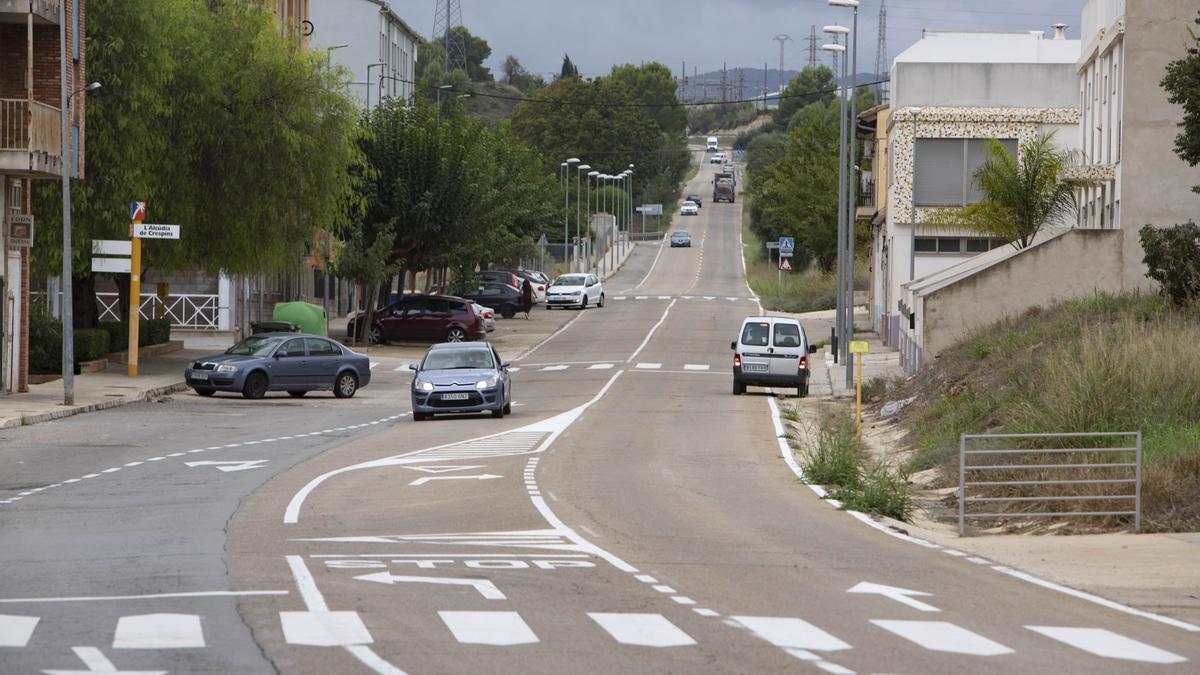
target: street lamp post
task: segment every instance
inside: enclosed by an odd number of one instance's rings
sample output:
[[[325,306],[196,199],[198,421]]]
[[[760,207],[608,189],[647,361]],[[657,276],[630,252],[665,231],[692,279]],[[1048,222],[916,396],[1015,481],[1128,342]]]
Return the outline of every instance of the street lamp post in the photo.
[[[581,240],[581,216],[580,183],[581,174],[585,171],[590,170],[590,166],[586,164],[576,164],[576,204],[577,208],[576,219],[576,235],[575,242],[573,271],[580,272],[584,271],[581,267],[579,259]]]
[[[568,256],[570,251],[569,222],[569,175],[570,169],[580,163],[580,159],[572,157],[560,164],[564,171],[564,236],[563,263],[563,271],[566,272],[573,268],[568,267]]]
[[[846,365],[846,387],[853,387],[853,377],[852,360],[856,357],[849,352],[849,343],[854,337],[854,283],[856,231],[856,199],[859,175],[857,164],[856,104],[857,80],[857,48],[858,44],[857,27],[859,0],[828,0],[829,6],[852,9],[852,35],[853,45],[851,55],[851,88],[849,92],[849,116],[846,122],[849,146],[846,162],[849,181],[846,208],[847,231],[844,244],[846,265],[844,277],[846,303],[844,323],[845,335],[843,354]]]
[[[845,156],[846,140],[846,102],[843,89],[839,84],[839,113],[838,210],[837,233],[836,311],[835,332],[837,343],[834,353],[836,363],[844,353],[845,317],[844,281],[845,277],[845,256],[844,245],[846,230],[846,160]],[[825,26],[824,32],[834,37],[835,43],[823,45],[821,49],[839,55],[845,53],[845,47],[837,42],[840,36],[848,34],[848,30],[841,26]],[[843,74],[841,79],[844,83],[845,58],[840,58]]]
[[[631,226],[634,212],[633,199],[633,185],[632,183],[634,171],[634,164],[630,163],[628,168],[629,188],[629,202],[626,223],[626,231],[628,231]],[[644,218],[643,220],[643,235],[644,233]]]
[[[592,170],[587,174],[588,178],[589,206],[591,204],[591,198],[593,182],[597,183],[598,187],[600,172],[596,170]],[[599,199],[601,195],[597,194],[596,197],[596,204],[591,207],[594,213],[599,213]],[[592,223],[593,217],[589,216],[589,223]]]

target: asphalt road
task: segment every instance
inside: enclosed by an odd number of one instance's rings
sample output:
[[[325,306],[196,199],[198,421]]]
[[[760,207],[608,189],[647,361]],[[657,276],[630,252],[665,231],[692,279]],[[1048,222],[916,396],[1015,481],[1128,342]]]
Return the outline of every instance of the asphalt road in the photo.
[[[984,561],[915,542],[820,500],[782,459],[771,394],[731,395],[729,344],[742,317],[758,311],[739,261],[741,206],[705,203],[700,216],[677,221],[693,233],[692,249],[643,249],[606,285],[608,305],[580,312],[535,310],[534,320],[561,323],[560,331],[526,354],[513,354],[517,406],[508,418],[462,417],[415,423],[408,418],[407,375],[384,363],[371,386],[350,402],[326,398],[256,402],[186,395],[0,435],[0,570],[0,672],[342,673],[845,672],[1011,673],[1194,672],[1200,655],[1200,633],[998,571]],[[690,190],[707,196],[710,167],[705,164]]]

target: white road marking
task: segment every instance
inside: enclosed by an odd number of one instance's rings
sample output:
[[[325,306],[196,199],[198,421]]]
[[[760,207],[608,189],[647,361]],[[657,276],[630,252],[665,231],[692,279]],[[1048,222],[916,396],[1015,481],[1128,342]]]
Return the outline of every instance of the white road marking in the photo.
[[[22,648],[26,646],[31,638],[34,630],[40,619],[36,617],[13,615],[0,615],[0,647],[11,647]]]
[[[465,644],[477,644],[501,646],[538,643],[537,637],[517,612],[507,611],[438,611],[439,616],[449,629],[458,642]]]
[[[580,312],[570,319],[565,324],[541,341],[520,355],[513,359],[514,362],[523,360],[531,355],[547,343],[565,331],[585,314]]]
[[[613,300],[620,300],[622,301],[627,299],[627,296],[622,295],[620,296],[616,296],[611,299]]]
[[[420,486],[433,481],[466,480],[475,480],[482,481],[502,478],[504,476],[492,474],[483,474],[479,475],[459,476],[428,476],[419,478],[409,483],[410,486]]]
[[[622,613],[589,613],[588,615],[618,642],[624,644],[655,647],[666,647],[696,645],[696,641],[660,614]]]
[[[603,370],[612,369],[615,365],[611,363],[601,363],[589,366],[589,370]]]
[[[656,297],[659,300],[667,300],[671,299],[671,296],[661,295]]]
[[[662,367],[662,363],[638,363],[634,368],[638,369],[650,370],[659,369]]]
[[[672,594],[677,593],[675,589],[667,585],[654,585],[652,588],[656,591],[661,593],[668,594]]]
[[[688,597],[676,595],[671,597],[672,600],[678,604],[685,605],[694,605],[697,603],[692,599]]]
[[[75,670],[42,670],[41,672],[47,675],[84,675],[88,673],[107,673],[115,675],[166,675],[167,671],[121,671],[97,648],[89,646],[74,646],[72,650],[88,670],[83,671]]]
[[[393,575],[389,572],[377,573],[357,576],[353,579],[392,585],[399,583],[420,583],[438,585],[463,586],[469,586],[475,589],[485,598],[491,600],[503,600],[507,597],[496,587],[494,583],[486,579],[471,579],[440,577],[430,577],[399,575]]]
[[[706,364],[684,364],[684,370],[691,371],[707,371],[710,369],[710,365]]]
[[[392,369],[392,372],[399,372],[403,371],[410,370],[409,366],[407,365],[402,365]]]
[[[1076,648],[1101,657],[1150,663],[1169,664],[1187,662],[1186,658],[1178,655],[1104,629],[1090,628],[1044,626],[1025,626],[1025,628]]]
[[[713,610],[705,608],[693,608],[693,612],[706,617],[717,617],[721,615]]]
[[[191,614],[158,613],[119,617],[112,645],[113,649],[169,649],[204,648],[205,644],[200,615]]]
[[[634,577],[639,581],[649,584],[656,584],[658,580],[654,577],[649,575],[643,574],[639,574]]]
[[[540,369],[543,371],[561,371],[569,369],[570,365],[554,365],[552,366],[547,366]]]
[[[8,598],[0,599],[0,604],[50,603],[65,602],[110,601],[121,601],[143,599],[218,597],[259,596],[281,596],[288,595],[290,591],[282,590],[271,590],[269,591],[214,591],[169,593],[102,596],[39,597],[23,598]]]
[[[860,582],[845,592],[853,594],[875,594],[880,595],[922,612],[940,612],[941,610],[936,607],[914,599],[909,596],[931,596],[929,593],[867,582]]]
[[[380,364],[380,362],[371,361],[369,364],[369,370],[373,370],[377,368]]]
[[[993,563],[991,561],[985,558],[979,557],[969,557],[965,559],[972,563],[982,565],[990,565]]]
[[[449,472],[482,468],[484,465],[441,466],[440,466],[410,466],[402,467],[411,470],[424,472],[426,473],[437,474]]]
[[[211,466],[223,472],[238,472],[253,469],[262,468],[270,460],[262,459],[258,460],[202,461],[186,462],[185,465],[191,468]]]
[[[896,635],[932,651],[946,652],[979,656],[994,656],[1011,654],[1014,650],[952,623],[937,621],[876,620],[871,620],[872,623]]]
[[[834,651],[850,649],[851,645],[808,622],[798,618],[780,617],[734,616],[735,620],[753,632],[762,639],[778,647],[822,651]]]
[[[287,644],[328,647],[372,644],[373,639],[357,612],[351,611],[284,611],[280,612],[281,626]]]
[[[637,296],[633,299],[638,300],[644,300],[648,299],[648,296]]]

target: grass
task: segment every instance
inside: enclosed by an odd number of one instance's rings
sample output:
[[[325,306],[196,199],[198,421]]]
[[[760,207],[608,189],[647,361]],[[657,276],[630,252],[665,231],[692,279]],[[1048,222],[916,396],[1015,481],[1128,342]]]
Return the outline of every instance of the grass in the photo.
[[[1139,294],[1097,294],[995,324],[942,354],[908,385],[914,389],[896,395],[926,394],[907,417],[917,450],[907,469],[940,468],[944,486],[957,484],[957,443],[961,433],[1144,432],[1144,520],[1148,529],[1168,530],[1200,528],[1200,403],[1200,309],[1175,309],[1158,296]]]
[[[748,225],[743,225],[743,239],[748,283],[758,296],[765,310],[796,313],[833,309],[836,304],[836,280],[835,275],[822,272],[814,267],[797,272],[781,274],[773,261],[767,259],[765,246],[750,229]]]
[[[864,445],[856,434],[853,417],[845,413],[828,414],[820,419],[814,438],[807,446],[801,448],[802,467],[809,482],[831,487],[828,497],[842,501],[842,508],[877,514],[907,522],[914,515],[915,507],[908,485],[907,475],[878,462],[871,461]]]

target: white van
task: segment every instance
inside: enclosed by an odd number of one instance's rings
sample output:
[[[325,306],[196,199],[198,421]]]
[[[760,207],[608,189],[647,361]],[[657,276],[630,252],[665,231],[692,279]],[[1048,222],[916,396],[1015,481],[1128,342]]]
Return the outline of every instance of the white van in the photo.
[[[716,152],[718,149],[718,141],[717,137],[713,136],[709,136],[707,139],[706,152]]]
[[[733,394],[738,395],[745,393],[747,386],[796,388],[798,397],[807,396],[809,387],[808,355],[816,352],[816,347],[809,345],[804,331],[799,321],[792,318],[752,316],[743,320],[738,339],[731,343],[731,348],[735,351],[733,369]]]

